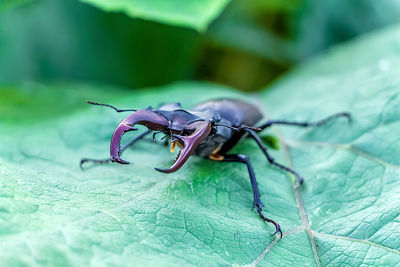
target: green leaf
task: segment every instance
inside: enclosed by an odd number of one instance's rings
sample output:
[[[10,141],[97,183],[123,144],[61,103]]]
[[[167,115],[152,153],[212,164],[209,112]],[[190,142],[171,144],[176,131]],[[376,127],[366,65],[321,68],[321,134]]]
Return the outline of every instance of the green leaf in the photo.
[[[276,136],[270,135],[262,135],[260,136],[265,145],[272,149],[279,149],[280,147],[279,140]]]
[[[335,112],[347,110],[353,114],[353,121],[349,126],[341,119],[319,128],[302,130],[285,127],[276,127],[275,132],[284,146],[286,162],[305,177],[304,187],[294,189],[302,220],[301,224],[287,235],[287,239],[300,239],[298,232],[307,232],[307,243],[313,245],[306,250],[304,244],[292,242],[291,247],[286,248],[284,242],[277,242],[260,262],[267,263],[283,250],[289,249],[294,252],[310,255],[321,265],[349,265],[353,266],[368,265],[377,265],[393,266],[400,262],[400,160],[400,141],[399,137],[400,125],[400,77],[398,73],[400,69],[400,41],[399,26],[374,34],[362,37],[351,43],[337,47],[328,54],[305,64],[285,77],[264,94],[263,102],[268,116],[279,119],[308,120],[316,120]]]
[[[0,81],[12,82],[21,81],[85,80],[117,85],[129,88],[139,88],[168,83],[177,80],[192,77],[196,67],[193,63],[198,55],[198,39],[200,34],[188,28],[178,28],[142,20],[133,20],[121,13],[107,13],[79,1],[63,0],[41,0],[20,8],[16,8],[0,14]]]
[[[82,0],[80,1],[92,4],[106,11],[122,12],[134,18],[139,18],[146,19],[168,24],[193,28],[203,32],[211,22],[219,15],[230,0],[205,0],[201,1],[193,0],[187,0],[183,1],[177,0],[155,0],[151,1],[141,0]]]
[[[163,87],[132,92],[112,88],[83,85],[47,85],[33,84],[16,87],[2,86],[1,92],[19,91],[17,95],[3,93],[0,114],[0,265],[50,265],[54,266],[109,265],[244,265],[352,265],[397,265],[400,260],[400,207],[399,110],[400,30],[396,27],[354,41],[304,65],[289,74],[260,96],[244,96],[220,86],[202,83],[178,83]],[[108,156],[109,141],[115,126],[125,115],[103,107],[86,106],[82,104],[86,99],[112,104],[122,108],[143,108],[163,102],[181,101],[187,107],[206,99],[223,96],[247,98],[261,106],[268,118],[294,120],[317,120],[338,111],[349,110],[354,118],[350,125],[342,118],[315,129],[301,129],[290,127],[273,127],[266,132],[279,138],[280,150],[270,150],[278,162],[291,166],[305,177],[305,184],[297,188],[293,177],[269,165],[252,140],[243,140],[233,151],[249,154],[258,178],[265,215],[279,222],[285,234],[282,240],[271,237],[274,227],[261,221],[252,209],[252,192],[246,168],[240,164],[215,162],[193,157],[178,172],[167,175],[157,172],[152,168],[169,166],[174,158],[163,145],[144,140],[123,156],[134,164],[123,166],[114,164],[93,167],[81,172],[77,163],[83,157],[103,158]],[[124,141],[135,135],[128,132]],[[30,99],[35,103],[25,104]]]
[[[396,1],[387,1],[383,2],[355,0],[350,5],[348,0],[328,0],[324,1],[312,0],[290,0],[284,1],[268,0],[235,0],[227,9],[223,16],[212,25],[207,34],[220,45],[231,47],[256,54],[280,66],[289,66],[302,61],[334,45],[348,40],[358,35],[385,27],[400,22],[400,3]],[[368,17],[368,23],[363,19]]]

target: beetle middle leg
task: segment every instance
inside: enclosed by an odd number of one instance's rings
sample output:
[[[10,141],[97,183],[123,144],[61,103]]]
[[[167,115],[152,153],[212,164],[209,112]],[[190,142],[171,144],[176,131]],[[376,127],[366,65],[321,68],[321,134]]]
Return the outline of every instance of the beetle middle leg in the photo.
[[[280,164],[281,163],[277,163],[273,157],[268,153],[267,149],[258,135],[252,130],[248,129],[244,129],[248,134],[249,132],[250,137],[253,138],[266,157],[270,164],[274,165],[296,176],[298,180],[299,184],[302,184],[304,180],[299,174],[290,168]]]
[[[150,130],[148,130],[144,132],[137,136],[121,148],[121,154],[128,148],[132,146],[138,141],[142,139],[152,131]],[[80,162],[80,167],[83,171],[83,164],[87,162],[91,162],[94,164],[106,164],[111,162],[111,160],[110,158],[104,159],[98,159],[82,158]]]
[[[249,174],[253,193],[254,200],[253,203],[253,209],[255,206],[260,217],[260,218],[267,222],[271,223],[275,226],[276,230],[274,234],[273,235],[279,233],[281,238],[282,238],[282,232],[279,224],[275,222],[275,221],[264,216],[262,212],[262,207],[264,206],[260,198],[260,195],[258,186],[255,175],[254,170],[247,156],[242,154],[233,154],[229,155],[224,155],[222,159],[218,161],[225,162],[237,162],[246,164],[248,169]]]

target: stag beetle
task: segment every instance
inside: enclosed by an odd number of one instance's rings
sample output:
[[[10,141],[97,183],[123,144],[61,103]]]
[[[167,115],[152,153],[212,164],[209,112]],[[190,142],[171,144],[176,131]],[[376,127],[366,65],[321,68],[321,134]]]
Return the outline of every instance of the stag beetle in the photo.
[[[337,113],[316,122],[296,122],[281,120],[269,120],[262,124],[258,124],[263,118],[262,112],[255,106],[239,99],[215,99],[200,104],[189,110],[184,110],[179,103],[166,104],[156,109],[151,108],[136,110],[131,109],[125,110],[118,109],[110,105],[88,101],[89,104],[109,107],[118,112],[135,111],[119,123],[112,136],[110,147],[110,158],[102,160],[83,158],[80,163],[81,169],[84,162],[102,163],[113,162],[124,164],[130,163],[120,158],[123,151],[153,131],[153,141],[155,141],[155,134],[161,132],[171,140],[171,153],[177,145],[181,148],[173,165],[167,169],[156,168],[156,170],[165,173],[171,173],[177,171],[188,159],[192,155],[198,156],[221,162],[236,162],[246,164],[249,173],[254,199],[253,204],[262,220],[274,224],[276,230],[274,234],[279,233],[282,238],[281,226],[273,220],[264,216],[262,212],[263,204],[261,200],[258,186],[253,168],[247,155],[241,154],[232,154],[228,153],[238,142],[245,135],[253,139],[271,164],[297,177],[299,183],[303,184],[303,178],[296,172],[290,168],[278,163],[269,154],[265,146],[257,133],[273,125],[284,125],[304,127],[313,127],[322,125],[335,118],[345,117],[350,121],[352,116],[346,112]],[[135,124],[145,125],[148,129],[121,148],[120,145],[122,136],[127,132],[136,130]]]

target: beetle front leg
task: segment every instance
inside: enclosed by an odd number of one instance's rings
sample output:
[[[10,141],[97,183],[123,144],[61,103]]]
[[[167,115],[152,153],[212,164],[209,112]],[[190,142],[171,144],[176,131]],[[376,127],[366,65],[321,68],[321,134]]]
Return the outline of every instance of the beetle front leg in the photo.
[[[274,234],[273,235],[279,233],[281,238],[282,238],[282,232],[279,224],[275,222],[275,221],[264,216],[262,212],[262,207],[264,206],[261,200],[258,186],[255,175],[254,170],[247,156],[242,154],[233,154],[231,155],[224,155],[222,159],[218,161],[225,162],[237,162],[246,164],[248,169],[249,174],[253,193],[254,200],[253,203],[253,209],[255,206],[260,217],[260,218],[267,222],[271,223],[275,226],[276,230]]]
[[[82,158],[80,162],[80,168],[84,171],[83,164],[87,162],[92,162],[92,163],[97,165],[110,163],[111,162],[111,158],[103,159],[96,159]],[[139,135],[133,139],[128,143],[121,148],[121,154],[128,148],[132,146],[138,141],[142,139],[151,132],[151,130],[147,130]]]
[[[259,136],[253,131],[249,129],[245,129],[245,131],[249,133],[250,137],[254,139],[259,147],[262,151],[266,157],[270,164],[274,165],[296,176],[298,180],[299,184],[302,184],[304,180],[299,174],[290,168],[280,164],[281,163],[277,163],[273,157],[269,155],[268,151],[267,150]]]

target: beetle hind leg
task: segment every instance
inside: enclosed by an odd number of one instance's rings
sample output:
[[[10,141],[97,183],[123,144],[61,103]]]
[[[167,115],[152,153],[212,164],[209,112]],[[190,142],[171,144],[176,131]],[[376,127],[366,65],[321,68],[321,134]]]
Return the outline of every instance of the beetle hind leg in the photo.
[[[261,200],[258,186],[255,175],[254,170],[247,156],[242,154],[232,154],[230,155],[224,155],[222,159],[218,159],[218,161],[223,162],[237,162],[246,164],[248,169],[251,184],[253,193],[253,208],[256,208],[259,215],[262,220],[266,222],[271,223],[275,226],[275,233],[272,235],[279,233],[281,238],[282,238],[282,232],[279,224],[273,220],[268,218],[263,215],[262,210],[263,206],[264,206]]]
[[[273,125],[284,125],[302,127],[316,127],[321,126],[327,123],[332,120],[336,119],[340,117],[344,117],[349,121],[347,122],[351,122],[352,118],[351,114],[348,112],[340,112],[331,115],[321,120],[313,122],[297,122],[282,120],[274,120],[268,121],[263,124],[259,127],[262,131],[263,130]]]

